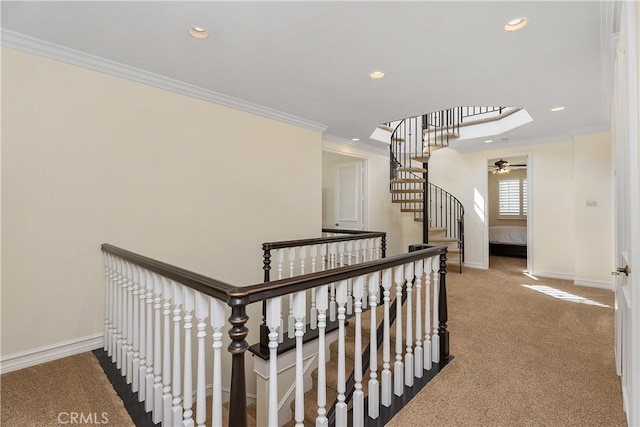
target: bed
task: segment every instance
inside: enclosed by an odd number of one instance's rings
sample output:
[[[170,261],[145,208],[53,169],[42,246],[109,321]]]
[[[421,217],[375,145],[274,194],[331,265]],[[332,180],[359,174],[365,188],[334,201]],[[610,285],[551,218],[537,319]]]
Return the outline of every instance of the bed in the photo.
[[[489,237],[490,255],[509,256],[514,257],[527,258],[527,226],[493,226],[489,228]]]

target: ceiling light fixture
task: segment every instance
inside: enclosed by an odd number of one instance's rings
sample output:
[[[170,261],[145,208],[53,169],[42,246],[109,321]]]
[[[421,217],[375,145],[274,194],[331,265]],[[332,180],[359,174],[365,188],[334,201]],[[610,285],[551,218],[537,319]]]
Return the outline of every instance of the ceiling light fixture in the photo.
[[[484,143],[491,143],[494,141],[490,139],[489,140],[485,140]]]
[[[495,162],[494,164],[496,168],[493,172],[493,174],[507,174],[511,171],[509,162],[502,159],[499,159],[501,160]]]
[[[380,79],[384,77],[385,73],[382,71],[375,71],[371,73],[370,74],[370,78],[375,79]]]
[[[565,109],[565,107],[563,106],[556,106],[558,107],[554,107],[550,109],[550,111],[555,112],[561,111]]]
[[[504,30],[510,32],[516,31],[521,29],[525,27],[528,23],[528,22],[527,18],[523,17],[522,17],[511,20],[504,25]]]
[[[358,138],[352,138],[352,141],[356,142],[361,140]]]
[[[208,38],[209,34],[207,30],[205,28],[197,26],[193,26],[188,29],[188,31],[189,35],[197,39],[204,39]]]

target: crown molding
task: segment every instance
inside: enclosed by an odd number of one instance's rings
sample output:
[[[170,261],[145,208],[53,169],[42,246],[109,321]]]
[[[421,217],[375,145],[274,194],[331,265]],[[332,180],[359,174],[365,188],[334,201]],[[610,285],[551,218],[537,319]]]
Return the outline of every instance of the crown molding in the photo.
[[[0,32],[0,45],[69,64],[165,90],[220,105],[243,111],[322,133],[327,129],[326,125],[273,109],[219,93],[177,80],[130,66],[104,58],[66,47],[3,28]]]
[[[389,150],[386,148],[376,146],[358,141],[354,141],[344,138],[324,133],[323,136],[323,140],[329,142],[336,143],[341,145],[350,147],[374,153],[385,157],[389,155]]]

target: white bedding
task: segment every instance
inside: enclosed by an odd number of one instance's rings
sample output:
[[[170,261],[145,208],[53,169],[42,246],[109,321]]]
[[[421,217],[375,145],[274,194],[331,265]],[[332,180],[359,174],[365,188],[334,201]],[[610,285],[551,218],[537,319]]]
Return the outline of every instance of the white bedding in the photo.
[[[492,243],[519,245],[527,245],[527,226],[494,226],[489,228],[489,242]]]

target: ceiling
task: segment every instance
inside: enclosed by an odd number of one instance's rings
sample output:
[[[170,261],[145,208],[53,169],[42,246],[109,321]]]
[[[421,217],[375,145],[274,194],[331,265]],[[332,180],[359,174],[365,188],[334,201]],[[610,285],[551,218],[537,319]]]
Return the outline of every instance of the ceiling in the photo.
[[[470,151],[568,138],[575,134],[609,130],[609,118],[601,28],[601,3],[596,1],[544,2],[539,1],[407,2],[321,2],[299,1],[277,2],[150,2],[140,1],[118,2],[20,2],[2,1],[3,28],[283,112],[327,126],[324,138],[349,142],[354,138],[371,147],[384,148],[384,144],[367,138],[379,123],[455,106],[523,106],[533,118],[533,122],[499,136],[492,145],[470,140],[461,150]],[[522,15],[529,19],[528,27],[513,33],[502,30],[505,22]],[[205,40],[191,39],[186,30],[192,25],[206,27],[211,35]],[[368,75],[376,69],[386,72],[384,79],[372,80]],[[561,112],[552,113],[549,108],[560,105],[567,107]]]

